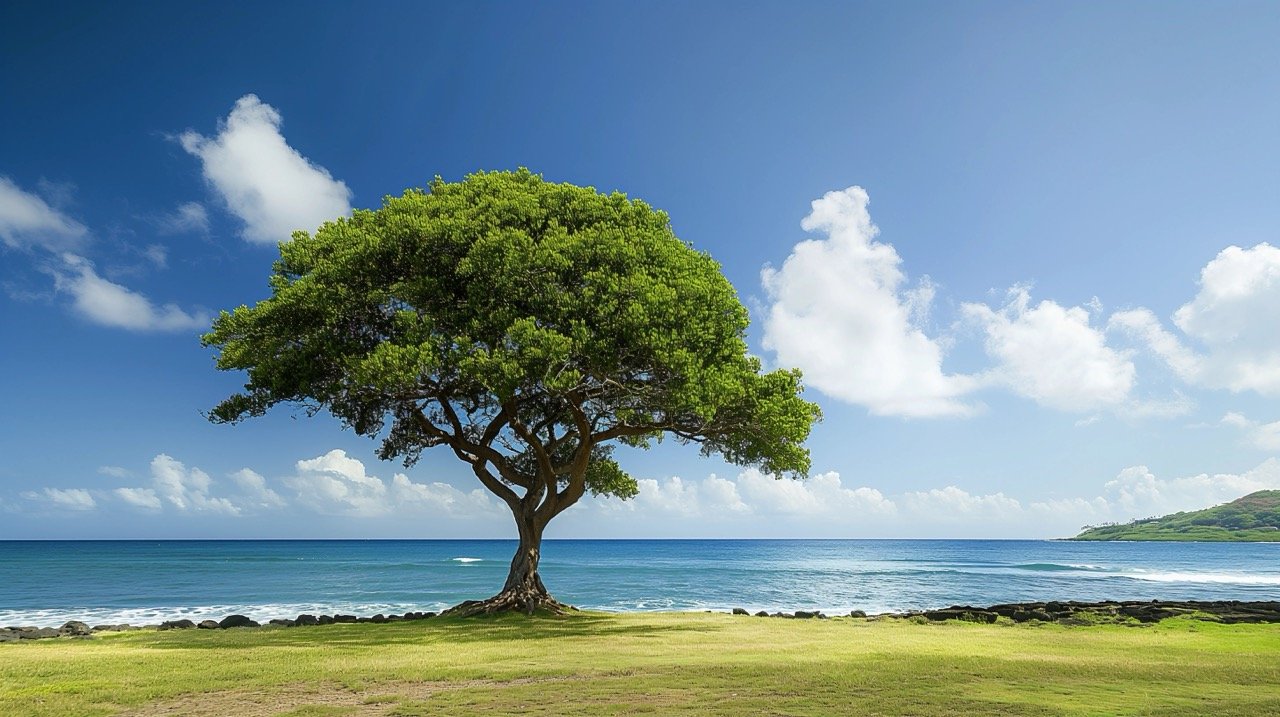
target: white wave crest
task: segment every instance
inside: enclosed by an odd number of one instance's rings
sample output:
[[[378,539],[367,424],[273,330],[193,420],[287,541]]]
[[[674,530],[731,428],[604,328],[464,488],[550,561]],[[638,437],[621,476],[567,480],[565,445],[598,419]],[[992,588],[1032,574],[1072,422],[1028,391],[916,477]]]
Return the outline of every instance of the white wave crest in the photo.
[[[1166,572],[1132,572],[1121,575],[1127,578],[1146,581],[1176,583],[1202,583],[1252,585],[1280,585],[1280,575],[1264,575],[1220,573]]]

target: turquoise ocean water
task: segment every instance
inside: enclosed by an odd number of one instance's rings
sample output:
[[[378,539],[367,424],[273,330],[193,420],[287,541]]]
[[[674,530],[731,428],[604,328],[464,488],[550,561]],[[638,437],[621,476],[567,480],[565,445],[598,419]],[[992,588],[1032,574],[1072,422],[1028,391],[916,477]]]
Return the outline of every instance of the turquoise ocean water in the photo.
[[[870,613],[945,606],[1038,600],[1163,599],[1280,600],[1280,544],[1168,543],[1078,543],[1057,541],[737,540],[554,540],[544,542],[541,572],[549,589],[562,600],[582,607],[617,611],[761,609],[774,610],[820,609],[834,615],[860,608]],[[58,626],[67,620],[144,624],[185,617],[199,620],[240,613],[259,619],[296,616],[299,612],[372,614],[440,609],[465,599],[487,597],[501,587],[514,546],[512,541],[342,541],[0,541],[0,625]]]

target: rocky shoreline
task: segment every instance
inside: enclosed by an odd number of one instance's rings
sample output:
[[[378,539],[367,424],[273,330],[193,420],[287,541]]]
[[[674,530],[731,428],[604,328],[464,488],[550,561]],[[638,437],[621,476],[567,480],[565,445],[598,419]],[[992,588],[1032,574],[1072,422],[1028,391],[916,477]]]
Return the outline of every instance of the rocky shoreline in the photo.
[[[1183,617],[1227,624],[1280,623],[1280,602],[1212,601],[1151,601],[1058,602],[1054,601],[1001,604],[984,607],[957,605],[940,609],[869,615],[860,609],[840,616],[872,620],[887,619],[905,619],[928,622],[955,620],[992,624],[1000,622],[1087,625],[1103,623],[1128,624],[1151,624],[1167,618]],[[56,638],[90,639],[95,633],[140,630],[224,629],[270,627],[303,627],[336,624],[369,623],[377,624],[428,619],[438,616],[436,612],[409,612],[400,614],[359,617],[347,614],[301,614],[294,618],[273,619],[263,624],[239,614],[230,615],[219,621],[205,620],[198,622],[188,619],[166,621],[156,625],[103,624],[91,626],[81,621],[69,621],[59,628],[41,627],[0,627],[0,643]],[[819,611],[796,610],[792,613],[759,611],[753,616],[796,619],[827,619],[831,617]],[[742,608],[734,608],[731,614],[745,616],[753,614]]]
[[[1016,623],[1053,623],[1073,625],[1108,623],[1124,624],[1129,623],[1151,624],[1167,618],[1182,617],[1227,624],[1241,624],[1280,623],[1280,602],[1247,601],[1103,601],[1099,602],[1057,601],[1000,604],[984,607],[957,605],[941,609],[879,614],[870,616],[859,610],[850,611],[848,617],[873,619],[911,619],[929,621],[957,620],[993,624],[1003,619]],[[791,613],[761,611],[753,614],[757,617],[814,618],[824,619],[830,617],[820,612],[798,611]],[[746,609],[736,608],[731,612],[736,615],[750,615]]]
[[[189,619],[169,620],[156,625],[102,624],[91,626],[81,621],[69,621],[59,628],[25,626],[21,627],[0,627],[0,643],[61,637],[89,639],[94,633],[145,630],[204,629],[209,630],[264,627],[264,624],[243,615],[232,614],[219,621],[208,619],[198,622]],[[356,623],[385,623],[427,619],[437,616],[436,612],[408,612],[403,614],[379,614],[369,617],[360,617],[344,614],[301,614],[294,618],[270,619],[265,626],[292,627]]]

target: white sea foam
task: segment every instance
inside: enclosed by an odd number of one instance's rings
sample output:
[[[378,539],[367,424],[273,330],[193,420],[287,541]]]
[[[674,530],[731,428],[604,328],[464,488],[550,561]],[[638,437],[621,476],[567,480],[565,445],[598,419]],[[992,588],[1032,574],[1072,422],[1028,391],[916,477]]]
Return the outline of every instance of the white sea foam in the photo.
[[[155,625],[165,621],[187,619],[197,622],[208,619],[219,620],[229,615],[240,614],[262,623],[274,618],[293,618],[300,614],[353,614],[359,616],[371,616],[377,614],[400,614],[419,611],[439,611],[449,606],[441,602],[411,604],[375,603],[339,603],[329,604],[307,603],[246,605],[162,606],[122,608],[88,607],[29,610],[0,610],[0,627],[19,626],[58,627],[72,620],[82,621],[92,626],[103,624]]]
[[[1121,574],[1122,577],[1146,581],[1176,583],[1201,583],[1251,585],[1280,585],[1280,575],[1266,575],[1223,573],[1163,572],[1152,572],[1137,571]]]
[[[482,558],[468,557],[455,557],[451,559],[452,561],[466,564],[484,561]]]

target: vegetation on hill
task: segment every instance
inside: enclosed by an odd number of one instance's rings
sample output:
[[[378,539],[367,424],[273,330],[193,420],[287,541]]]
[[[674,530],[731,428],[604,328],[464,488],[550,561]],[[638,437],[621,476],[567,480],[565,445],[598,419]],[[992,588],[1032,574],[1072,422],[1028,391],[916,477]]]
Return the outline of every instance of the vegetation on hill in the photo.
[[[158,717],[162,715],[235,715],[243,717],[404,717],[488,715],[599,716],[629,714],[723,716],[770,714],[803,717],[850,714],[892,716],[1031,715],[1057,717],[1112,715],[1280,715],[1280,625],[1222,625],[1174,618],[1149,627],[986,624],[866,619],[792,620],[695,613],[613,615],[582,613],[566,618],[437,619],[383,624],[332,625],[319,628],[139,631],[81,640],[58,639],[0,645],[0,714],[15,717]]]
[[[1201,510],[1143,519],[1120,525],[1087,526],[1074,540],[1186,541],[1280,542],[1280,490],[1265,490],[1250,494],[1229,503]]]

